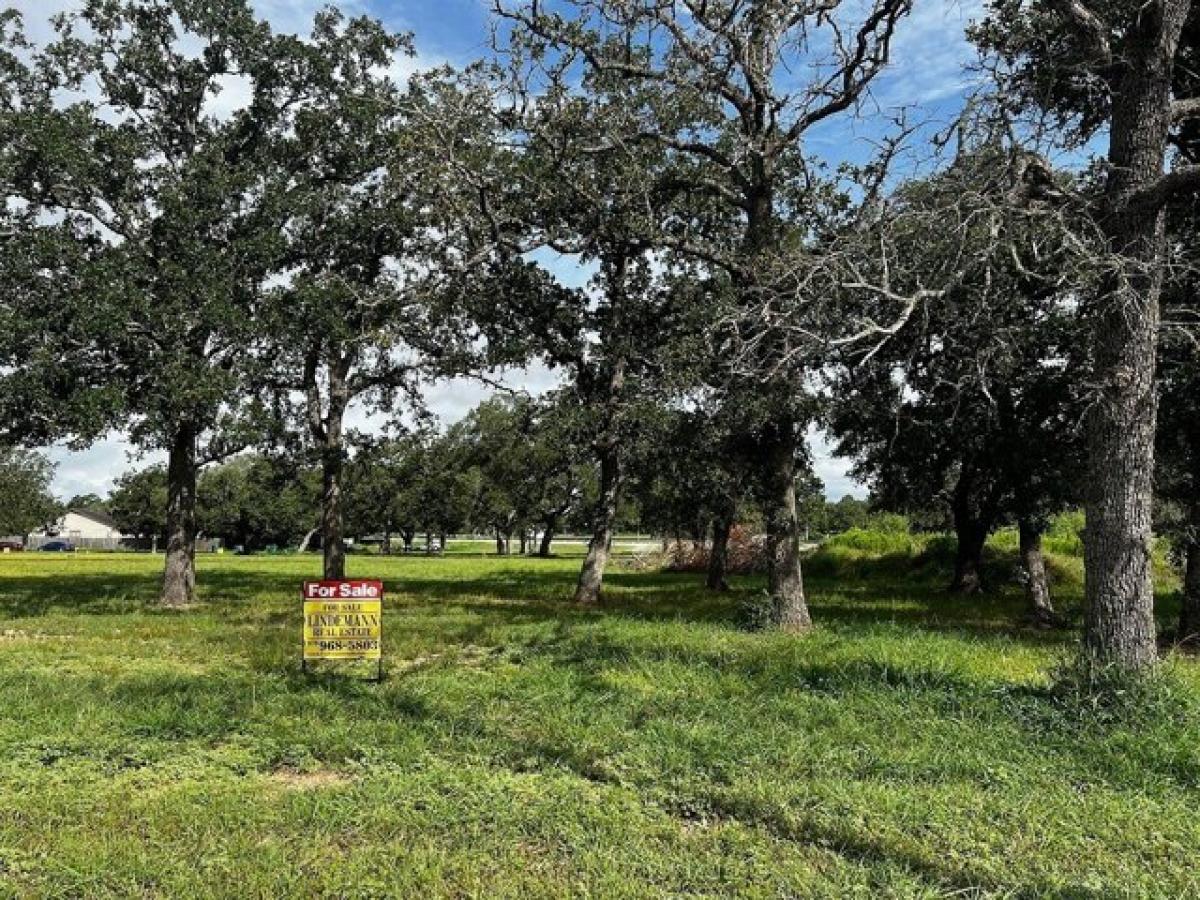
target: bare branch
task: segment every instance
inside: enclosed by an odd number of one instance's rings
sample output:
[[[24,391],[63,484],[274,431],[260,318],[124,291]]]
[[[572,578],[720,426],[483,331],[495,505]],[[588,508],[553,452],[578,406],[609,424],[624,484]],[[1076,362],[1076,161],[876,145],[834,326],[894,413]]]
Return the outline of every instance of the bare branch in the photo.
[[[1200,97],[1195,97],[1176,100],[1171,104],[1171,116],[1173,121],[1177,123],[1193,118],[1200,117]]]

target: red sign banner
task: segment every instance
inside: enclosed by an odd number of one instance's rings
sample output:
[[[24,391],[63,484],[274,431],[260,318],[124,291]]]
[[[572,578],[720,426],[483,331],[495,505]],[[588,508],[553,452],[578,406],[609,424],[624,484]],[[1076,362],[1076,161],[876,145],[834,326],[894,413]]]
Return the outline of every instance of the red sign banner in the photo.
[[[383,583],[378,580],[323,580],[304,582],[303,595],[305,599],[356,600],[383,599]]]

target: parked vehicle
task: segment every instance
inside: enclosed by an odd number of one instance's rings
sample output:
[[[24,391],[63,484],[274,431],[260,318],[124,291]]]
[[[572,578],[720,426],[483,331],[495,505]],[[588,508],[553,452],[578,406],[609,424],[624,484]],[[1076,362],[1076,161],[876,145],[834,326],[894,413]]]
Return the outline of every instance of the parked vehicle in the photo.
[[[18,540],[0,540],[0,552],[20,551],[24,551],[24,544]]]
[[[64,540],[51,540],[42,545],[39,549],[48,552],[74,552],[76,548],[70,541]]]

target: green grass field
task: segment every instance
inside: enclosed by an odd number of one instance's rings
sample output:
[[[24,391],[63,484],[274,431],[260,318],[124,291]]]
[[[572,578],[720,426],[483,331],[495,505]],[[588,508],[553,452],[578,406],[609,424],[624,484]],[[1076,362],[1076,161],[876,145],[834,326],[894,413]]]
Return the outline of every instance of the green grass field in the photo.
[[[1109,716],[1048,691],[1051,670],[1070,652],[1074,635],[1014,628],[1020,602],[1015,588],[970,601],[943,596],[933,574],[817,560],[810,586],[818,630],[802,638],[745,633],[734,627],[737,596],[707,596],[694,577],[613,569],[605,609],[582,613],[567,604],[579,559],[350,558],[351,574],[386,579],[385,681],[372,685],[351,668],[301,674],[299,582],[319,573],[315,557],[208,557],[200,560],[201,603],[183,612],[154,610],[157,557],[29,554],[0,555],[0,897],[677,897],[1200,896],[1200,667],[1186,658],[1167,663],[1167,697],[1142,717]],[[1078,579],[1069,560],[1058,566],[1067,603],[1078,603]],[[738,592],[761,589],[753,579],[738,581]]]

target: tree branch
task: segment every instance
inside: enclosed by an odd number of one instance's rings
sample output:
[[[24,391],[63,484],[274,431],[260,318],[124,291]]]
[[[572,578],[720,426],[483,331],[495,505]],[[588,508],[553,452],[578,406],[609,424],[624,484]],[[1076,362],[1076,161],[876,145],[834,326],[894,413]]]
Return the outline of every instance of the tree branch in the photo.
[[[1101,19],[1080,0],[1053,0],[1053,5],[1065,17],[1067,21],[1086,42],[1093,53],[1101,64],[1110,65],[1113,61],[1113,53],[1109,31]]]
[[[1171,115],[1172,121],[1177,123],[1183,121],[1193,118],[1200,117],[1200,97],[1195,97],[1176,100],[1171,104]]]
[[[1142,207],[1154,210],[1160,209],[1172,200],[1182,195],[1200,195],[1200,165],[1190,165],[1177,168],[1138,190],[1129,193],[1125,199],[1125,208]]]

